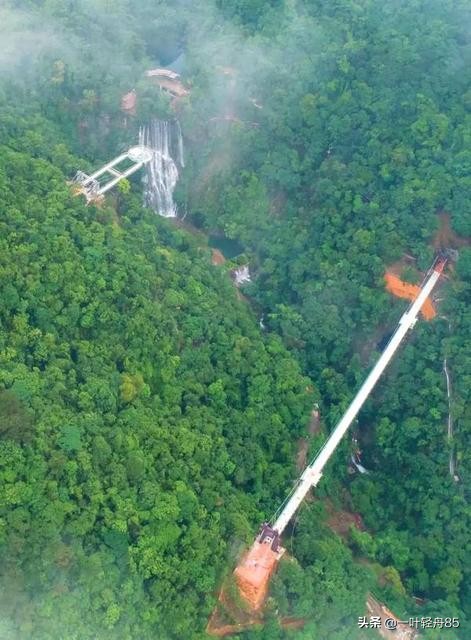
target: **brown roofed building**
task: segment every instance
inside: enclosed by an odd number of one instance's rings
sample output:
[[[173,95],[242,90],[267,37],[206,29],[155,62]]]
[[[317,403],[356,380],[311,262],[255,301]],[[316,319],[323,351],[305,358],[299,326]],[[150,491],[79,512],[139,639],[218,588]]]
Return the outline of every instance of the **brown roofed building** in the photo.
[[[121,109],[126,113],[130,115],[136,115],[137,97],[136,91],[133,89],[132,91],[122,96],[121,103]]]

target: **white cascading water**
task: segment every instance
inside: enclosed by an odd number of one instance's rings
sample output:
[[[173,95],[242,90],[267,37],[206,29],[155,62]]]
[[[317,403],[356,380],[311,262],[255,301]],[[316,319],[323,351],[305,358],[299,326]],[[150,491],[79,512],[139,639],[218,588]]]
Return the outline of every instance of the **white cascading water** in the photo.
[[[251,276],[250,271],[248,265],[243,265],[238,267],[232,271],[232,275],[235,283],[238,286],[251,281]]]
[[[160,215],[164,217],[176,217],[177,211],[173,198],[173,194],[179,175],[179,167],[184,168],[183,147],[183,142],[180,124],[177,120],[171,122],[158,120],[152,120],[149,125],[141,128],[139,134],[139,144],[150,148],[153,152],[152,161],[146,164],[145,188],[144,193],[145,205],[151,208]]]

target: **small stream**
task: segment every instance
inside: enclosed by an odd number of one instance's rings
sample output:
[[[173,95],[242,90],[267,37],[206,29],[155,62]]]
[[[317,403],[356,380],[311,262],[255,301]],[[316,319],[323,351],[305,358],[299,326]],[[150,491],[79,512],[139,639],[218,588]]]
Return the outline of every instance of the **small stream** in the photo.
[[[448,442],[450,446],[449,468],[449,472],[451,476],[454,480],[457,480],[455,464],[453,441],[454,434],[453,431],[453,424],[451,412],[451,384],[449,372],[447,364],[447,360],[445,356],[443,363],[443,370],[445,375],[447,388],[448,408],[447,435]]]

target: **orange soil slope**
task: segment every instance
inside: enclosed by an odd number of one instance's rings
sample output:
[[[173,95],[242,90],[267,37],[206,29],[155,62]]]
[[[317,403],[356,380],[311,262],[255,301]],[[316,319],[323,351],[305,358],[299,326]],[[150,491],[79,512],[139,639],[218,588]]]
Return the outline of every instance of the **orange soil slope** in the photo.
[[[245,601],[249,604],[251,610],[255,612],[260,609],[265,599],[268,589],[270,578],[276,567],[284,549],[280,552],[274,552],[269,544],[261,543],[255,541],[251,548],[234,571],[240,594]]]
[[[420,291],[420,287],[416,285],[410,284],[403,281],[395,274],[388,272],[385,275],[386,285],[386,289],[395,296],[408,299],[412,301],[416,299]],[[431,320],[436,316],[436,312],[431,301],[428,297],[421,309],[421,313],[426,320]]]

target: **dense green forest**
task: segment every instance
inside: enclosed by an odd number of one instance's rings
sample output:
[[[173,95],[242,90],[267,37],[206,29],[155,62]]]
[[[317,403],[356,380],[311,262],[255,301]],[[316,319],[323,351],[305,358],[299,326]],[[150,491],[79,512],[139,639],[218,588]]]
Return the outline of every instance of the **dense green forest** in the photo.
[[[369,590],[401,616],[460,617],[460,629],[423,629],[422,638],[460,640],[471,637],[470,383],[471,169],[471,8],[468,0],[204,0],[5,0],[0,9],[0,611],[0,640],[72,640],[201,639],[221,581],[264,519],[269,517],[296,478],[296,453],[314,403],[319,403],[323,433],[311,438],[311,454],[340,417],[407,304],[386,294],[383,277],[387,265],[401,264],[403,277],[417,282],[440,244],[459,250],[439,288],[438,316],[431,323],[419,322],[353,427],[369,474],[348,474],[351,441],[344,441],[316,491],[317,499],[304,505],[285,541],[289,554],[272,582],[265,627],[241,634],[246,639],[339,640],[377,638],[376,631],[357,628]],[[78,169],[94,168],[136,142],[138,128],[152,118],[176,117],[182,124],[187,162],[175,196],[190,225],[180,226],[143,208],[139,175],[100,206],[87,206],[66,184]],[[255,277],[238,296],[225,268],[212,266],[205,235],[222,234],[242,246]],[[170,63],[183,53],[182,77],[191,94],[176,104],[144,78],[145,69]],[[339,536],[328,523],[330,509],[360,513],[364,527]],[[137,114],[123,117],[120,97],[134,87],[138,95]],[[447,438],[448,405],[444,359],[451,375],[453,440]],[[281,629],[280,616],[303,618],[304,629]],[[455,479],[449,472],[450,453],[455,463]]]

